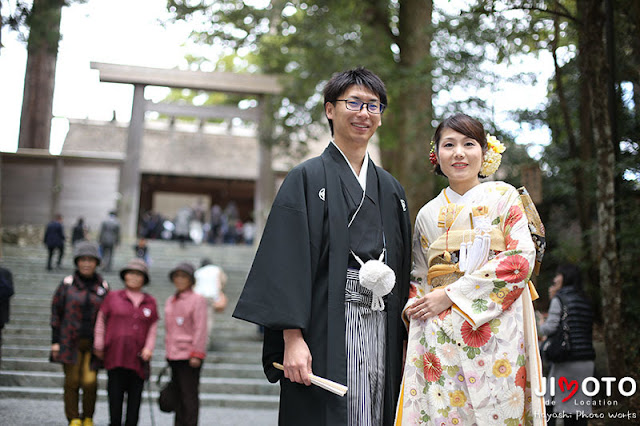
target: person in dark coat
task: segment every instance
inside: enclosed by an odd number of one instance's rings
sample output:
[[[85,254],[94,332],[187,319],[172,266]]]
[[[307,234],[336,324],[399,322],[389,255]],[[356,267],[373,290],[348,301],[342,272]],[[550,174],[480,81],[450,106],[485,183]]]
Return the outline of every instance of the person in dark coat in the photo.
[[[97,359],[92,357],[94,328],[98,311],[108,291],[108,284],[95,272],[101,260],[97,244],[84,241],[77,243],[74,254],[74,261],[77,268],[74,274],[65,277],[55,291],[52,302],[50,323],[52,331],[51,361],[63,363],[64,378],[64,404],[66,416],[71,426],[92,426],[97,392],[97,371],[100,365]],[[80,414],[78,405],[80,388],[82,388],[82,415]]]
[[[57,267],[61,267],[62,258],[64,254],[64,247],[65,239],[62,215],[56,214],[54,219],[47,226],[45,232],[43,241],[48,250],[47,271],[52,269],[51,263],[54,251],[58,251]]]
[[[265,327],[262,365],[270,382],[280,382],[279,425],[392,425],[400,389],[403,343],[407,337],[399,314],[408,297],[411,250],[411,234],[409,214],[403,188],[390,174],[374,164],[367,152],[368,142],[381,123],[386,101],[386,90],[381,80],[369,70],[359,68],[334,75],[324,89],[325,111],[334,138],[321,156],[309,160],[294,168],[285,179],[274,202],[253,264],[233,316]],[[310,384],[309,373],[349,386],[346,396],[340,397]],[[381,275],[395,274],[395,278],[380,290],[379,282],[358,273],[362,263],[376,262]],[[284,373],[274,367],[273,362],[284,364]]]
[[[579,384],[578,389],[574,396],[566,400],[562,394],[550,395],[551,384],[546,385],[547,393],[545,397],[550,403],[547,407],[547,413],[554,413],[547,424],[554,426],[556,417],[560,415],[564,425],[588,425],[588,416],[592,413],[591,398],[583,393],[582,384],[586,379],[595,375],[595,351],[592,338],[593,320],[593,310],[590,302],[582,289],[582,282],[580,270],[576,265],[566,264],[558,267],[553,283],[549,289],[550,305],[546,321],[539,328],[540,333],[545,336],[551,336],[560,331],[561,319],[565,307],[567,312],[566,321],[568,321],[570,349],[567,360],[562,362],[553,362],[548,375],[549,379],[565,377],[570,384],[574,379]],[[554,388],[558,388],[557,382]]]
[[[11,272],[7,269],[0,267],[0,365],[1,367],[2,353],[2,331],[5,324],[9,322],[10,316],[10,299],[14,293],[13,280]]]
[[[102,222],[98,241],[99,241],[101,251],[103,258],[105,271],[110,271],[112,266],[112,262],[115,247],[120,243],[120,224],[118,220],[116,211],[111,211],[107,219]]]
[[[72,230],[72,235],[71,240],[72,246],[75,246],[78,241],[87,240],[87,228],[83,219],[85,218],[79,217],[77,221]]]

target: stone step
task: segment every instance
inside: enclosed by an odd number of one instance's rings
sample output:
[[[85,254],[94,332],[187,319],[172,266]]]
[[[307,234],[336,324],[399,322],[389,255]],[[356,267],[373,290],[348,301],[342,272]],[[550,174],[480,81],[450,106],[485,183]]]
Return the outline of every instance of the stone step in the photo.
[[[261,365],[255,364],[223,363],[212,363],[207,360],[203,365],[202,372],[202,377],[237,378],[247,378],[259,380],[266,380]],[[61,368],[60,364],[52,363],[45,359],[39,358],[13,357],[3,357],[2,362],[2,366],[3,370],[31,371],[36,372],[59,372]],[[161,369],[165,367],[168,363],[160,361],[151,361],[152,374],[157,375]]]
[[[200,381],[200,391],[203,393],[216,393],[221,394],[230,393],[256,395],[278,395],[279,391],[279,386],[269,383],[266,379],[217,377],[201,376]],[[0,373],[0,386],[51,388],[57,387],[62,388],[64,381],[64,373],[60,369],[57,371],[28,371],[6,370],[3,369]],[[101,389],[106,389],[107,381],[107,372],[101,369],[98,375],[98,387]],[[154,385],[158,376],[152,375],[151,381]],[[170,378],[165,376],[162,383],[168,382]]]
[[[175,292],[167,276],[171,268],[180,261],[187,260],[198,266],[202,257],[208,257],[225,270],[229,279],[224,292],[230,300],[227,311],[215,317],[214,350],[208,352],[202,371],[200,400],[203,406],[277,409],[279,387],[268,383],[262,370],[261,360],[262,344],[255,325],[233,319],[231,314],[241,292],[255,252],[254,247],[236,246],[200,246],[188,245],[183,251],[175,242],[149,241],[152,263],[150,270],[151,284],[145,290],[156,298],[161,316],[164,302]],[[73,273],[71,249],[67,247],[62,269],[51,271],[45,271],[46,251],[41,247],[21,247],[4,245],[2,264],[13,272],[16,293],[11,301],[11,321],[3,331],[3,370],[0,374],[0,398],[62,399],[63,372],[60,365],[48,362],[51,332],[49,326],[52,295],[63,277]],[[99,271],[114,290],[124,287],[117,271],[132,258],[133,250],[121,246],[116,252],[112,272]],[[160,320],[156,347],[152,364],[152,378],[166,365],[164,358],[164,323]],[[106,372],[102,370],[99,375],[100,383],[99,399],[106,401]],[[153,383],[153,395],[157,395],[155,383]]]
[[[250,365],[261,365],[261,355],[259,352],[251,353],[243,351],[209,351],[205,360],[208,363],[220,363]],[[32,346],[28,347],[20,346],[8,345],[3,345],[2,349],[3,353],[3,357],[16,358],[20,357],[33,358],[48,360],[50,350],[50,346]],[[157,360],[164,359],[165,354],[164,350],[156,348],[153,354],[153,358]]]
[[[269,409],[278,409],[279,396],[275,395],[231,394],[205,393],[201,392],[199,396],[201,406],[238,408]],[[55,388],[23,387],[0,386],[0,398],[23,398],[45,400],[62,400],[63,396],[62,386]],[[108,399],[106,390],[98,389],[98,400],[104,402]],[[154,384],[152,387],[151,397],[153,401],[157,400],[158,392]],[[145,385],[145,391],[143,396],[146,402],[148,397]]]
[[[220,352],[243,352],[253,354],[260,353],[262,349],[262,342],[258,339],[257,334],[255,340],[240,339],[234,340],[225,339],[222,335],[217,335],[213,342],[213,349]],[[24,348],[31,347],[37,347],[50,345],[50,335],[44,336],[13,335],[10,339],[4,339],[4,345],[11,345]],[[164,339],[159,335],[156,345],[156,351],[164,351]]]
[[[51,329],[48,327],[43,327],[38,325],[34,326],[17,326],[11,325],[11,327],[6,327],[3,331],[3,338],[7,344],[11,343],[11,339],[15,336],[37,339],[39,341],[50,341],[51,335]],[[222,343],[227,342],[234,342],[251,340],[256,333],[247,329],[241,329],[232,327],[226,328],[217,328],[213,336],[215,341]],[[159,327],[157,335],[156,348],[163,346],[164,338],[164,328]],[[246,346],[249,350],[260,350],[260,345],[249,342]]]

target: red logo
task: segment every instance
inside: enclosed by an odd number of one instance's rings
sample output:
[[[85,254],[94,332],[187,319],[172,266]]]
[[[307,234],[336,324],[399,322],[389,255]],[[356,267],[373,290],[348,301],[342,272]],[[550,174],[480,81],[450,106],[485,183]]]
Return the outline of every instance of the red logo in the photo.
[[[577,380],[572,380],[570,383],[565,376],[559,378],[558,382],[561,392],[570,391],[570,394],[561,401],[563,402],[568,401],[578,390],[579,386]]]

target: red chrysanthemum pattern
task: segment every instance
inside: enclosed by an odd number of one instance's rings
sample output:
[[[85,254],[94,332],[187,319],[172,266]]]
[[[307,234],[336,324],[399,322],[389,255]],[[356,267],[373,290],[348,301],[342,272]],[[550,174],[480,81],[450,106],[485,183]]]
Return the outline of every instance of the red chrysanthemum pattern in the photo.
[[[523,215],[523,211],[522,210],[519,206],[515,205],[514,205],[510,207],[510,208],[505,221],[505,227],[513,227],[513,225],[521,219]]]
[[[438,316],[440,320],[444,320],[448,314],[449,315],[452,311],[451,308],[449,308],[441,312]]]
[[[410,299],[417,296],[417,286],[413,283],[410,284],[409,295],[409,299]]]
[[[526,385],[526,370],[524,366],[521,366],[516,373],[515,384],[520,387],[524,390]]]
[[[523,290],[523,288],[516,288],[508,293],[504,298],[503,300],[502,309],[503,311],[508,309],[518,298],[522,294]]]
[[[469,322],[465,321],[461,328],[461,332],[463,340],[468,346],[475,347],[477,348],[482,346],[487,343],[491,336],[491,329],[489,324],[487,323],[482,324],[480,327],[474,329],[472,325]]]
[[[508,250],[512,250],[517,248],[519,241],[513,238],[508,234],[506,235],[505,236],[505,241],[506,249]]]
[[[439,380],[442,374],[442,368],[441,363],[438,357],[434,353],[428,352],[423,355],[423,370],[425,379],[430,382],[434,382]]]
[[[529,263],[525,258],[519,255],[514,255],[508,257],[500,262],[500,263],[496,269],[496,277],[509,283],[515,283],[523,281],[528,276],[529,270]]]

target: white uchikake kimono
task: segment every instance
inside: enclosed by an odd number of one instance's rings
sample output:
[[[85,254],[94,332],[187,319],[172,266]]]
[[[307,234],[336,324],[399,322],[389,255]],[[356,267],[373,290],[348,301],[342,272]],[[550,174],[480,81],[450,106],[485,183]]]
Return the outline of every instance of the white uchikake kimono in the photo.
[[[539,389],[542,375],[529,279],[534,266],[535,250],[520,197],[515,188],[503,182],[484,182],[461,196],[447,188],[420,210],[416,219],[413,253],[414,260],[412,289],[406,307],[435,288],[443,287],[454,304],[451,308],[425,321],[411,320],[402,386],[397,410],[396,425],[428,424],[493,425],[545,424],[543,398],[535,396],[531,389]]]

